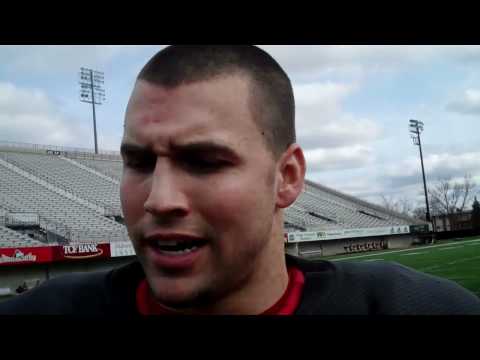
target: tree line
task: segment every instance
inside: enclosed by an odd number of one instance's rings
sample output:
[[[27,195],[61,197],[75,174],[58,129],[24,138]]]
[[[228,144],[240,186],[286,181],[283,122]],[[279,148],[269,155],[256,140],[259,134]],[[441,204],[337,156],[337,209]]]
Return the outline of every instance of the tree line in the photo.
[[[449,216],[458,213],[463,213],[468,211],[472,211],[472,220],[474,227],[480,227],[480,206],[476,195],[477,185],[473,180],[471,174],[465,174],[462,180],[455,180],[451,177],[440,178],[428,184],[428,194],[430,206],[430,212],[432,216]],[[394,198],[393,196],[381,195],[382,206],[389,210],[422,220],[426,220],[426,208],[424,203],[417,204],[406,197]]]

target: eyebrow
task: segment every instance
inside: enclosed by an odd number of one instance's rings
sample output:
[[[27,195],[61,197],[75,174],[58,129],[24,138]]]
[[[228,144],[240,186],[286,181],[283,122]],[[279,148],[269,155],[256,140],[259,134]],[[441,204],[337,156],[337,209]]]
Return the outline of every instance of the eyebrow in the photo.
[[[200,142],[195,142],[183,144],[171,144],[171,147],[174,152],[182,154],[183,153],[215,153],[235,159],[238,159],[239,157],[235,151],[226,145],[210,141],[198,141]]]
[[[171,143],[170,147],[173,153],[185,154],[186,153],[217,153],[221,155],[229,157],[233,159],[239,159],[238,154],[232,149],[226,145],[210,141],[198,141],[200,142],[195,142],[183,144],[175,144]],[[120,148],[121,156],[132,155],[141,156],[152,155],[150,148],[130,143],[122,143]]]
[[[120,148],[120,152],[122,156],[131,155],[145,155],[149,153],[149,149],[145,147],[138,145],[130,143],[122,143]]]

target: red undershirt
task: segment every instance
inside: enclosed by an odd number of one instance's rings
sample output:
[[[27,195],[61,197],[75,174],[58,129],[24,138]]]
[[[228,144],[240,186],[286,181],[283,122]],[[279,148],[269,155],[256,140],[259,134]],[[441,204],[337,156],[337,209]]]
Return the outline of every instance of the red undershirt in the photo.
[[[268,309],[259,315],[292,315],[299,305],[304,285],[304,275],[300,270],[292,266],[288,268],[289,282],[287,288],[281,298],[273,305]],[[137,309],[141,315],[173,315],[177,313],[164,307],[155,300],[151,294],[146,279],[142,280],[137,288],[136,297]]]

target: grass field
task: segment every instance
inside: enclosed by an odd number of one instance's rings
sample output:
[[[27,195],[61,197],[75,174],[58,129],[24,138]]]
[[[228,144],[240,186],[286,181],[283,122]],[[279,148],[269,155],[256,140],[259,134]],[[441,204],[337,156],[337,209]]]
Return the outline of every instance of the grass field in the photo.
[[[447,242],[438,242],[433,245],[417,246],[409,249],[401,250],[388,250],[372,253],[373,252],[359,254],[343,255],[320,258],[335,261],[353,260],[351,261],[377,261],[379,260],[392,261],[411,267],[420,271],[455,281],[464,287],[470,290],[480,297],[480,237],[468,238],[451,240]]]

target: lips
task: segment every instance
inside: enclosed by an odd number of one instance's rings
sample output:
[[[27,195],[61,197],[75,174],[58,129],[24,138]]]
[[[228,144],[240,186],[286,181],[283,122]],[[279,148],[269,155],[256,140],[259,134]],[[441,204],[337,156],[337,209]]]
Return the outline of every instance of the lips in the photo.
[[[163,268],[176,269],[185,269],[193,266],[198,257],[207,244],[207,242],[204,238],[189,234],[171,233],[164,233],[160,234],[153,234],[146,237],[147,251],[148,256],[156,266]]]

